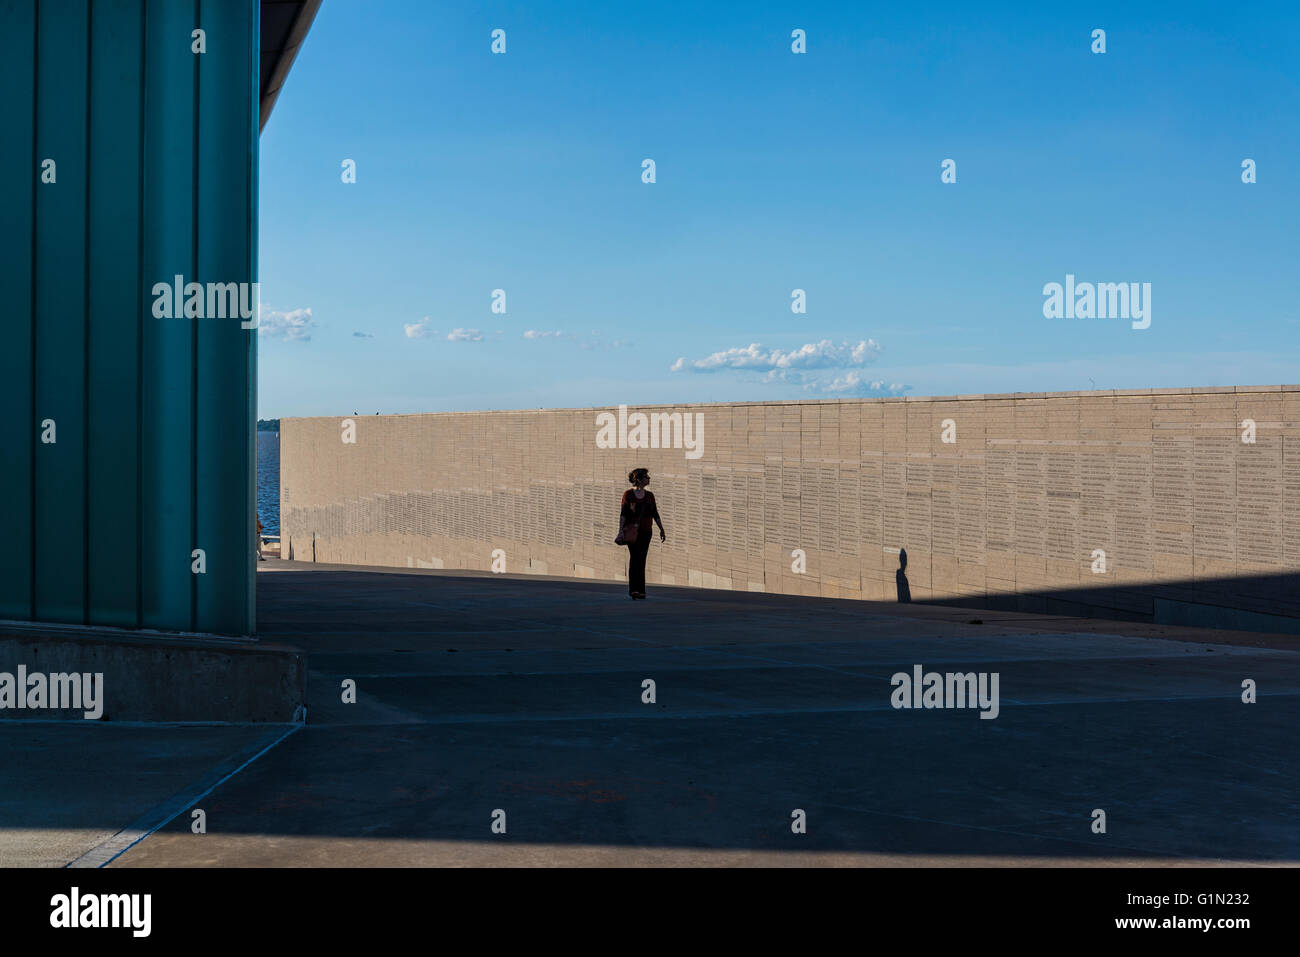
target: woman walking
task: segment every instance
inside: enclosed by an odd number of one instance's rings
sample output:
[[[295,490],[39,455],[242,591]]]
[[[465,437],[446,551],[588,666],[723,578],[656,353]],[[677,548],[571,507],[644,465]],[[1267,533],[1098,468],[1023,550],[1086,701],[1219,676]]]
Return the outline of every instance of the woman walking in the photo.
[[[654,495],[645,488],[651,479],[647,469],[639,468],[629,472],[628,481],[634,486],[623,493],[620,512],[620,532],[616,542],[627,545],[629,552],[629,566],[628,573],[629,593],[632,599],[645,599],[645,566],[652,533],[652,524],[658,524],[661,542],[666,541],[666,535],[657,508]]]

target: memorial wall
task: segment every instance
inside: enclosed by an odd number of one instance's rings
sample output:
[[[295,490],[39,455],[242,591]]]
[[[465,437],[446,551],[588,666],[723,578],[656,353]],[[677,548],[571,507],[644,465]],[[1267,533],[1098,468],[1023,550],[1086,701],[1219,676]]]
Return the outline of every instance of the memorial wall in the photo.
[[[648,583],[888,601],[897,601],[901,549],[911,600],[1277,631],[1300,631],[1300,386],[1284,386],[903,398],[287,419],[281,420],[282,553],[297,560],[625,580],[627,550],[613,544],[628,470],[648,467],[669,540],[651,545]]]

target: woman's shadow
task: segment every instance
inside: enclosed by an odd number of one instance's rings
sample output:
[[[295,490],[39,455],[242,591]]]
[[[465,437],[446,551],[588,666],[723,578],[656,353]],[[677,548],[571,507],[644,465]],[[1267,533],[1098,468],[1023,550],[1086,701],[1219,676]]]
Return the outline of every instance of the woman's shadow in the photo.
[[[896,572],[897,601],[901,603],[911,603],[910,587],[905,572],[907,562],[907,554],[905,549],[900,548],[899,555],[899,560],[900,566]]]

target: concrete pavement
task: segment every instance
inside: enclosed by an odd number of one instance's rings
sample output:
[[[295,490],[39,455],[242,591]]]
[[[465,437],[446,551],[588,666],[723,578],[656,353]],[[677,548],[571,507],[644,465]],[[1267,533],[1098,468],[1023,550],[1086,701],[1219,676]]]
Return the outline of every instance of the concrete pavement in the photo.
[[[1059,864],[1293,863],[1300,859],[1299,765],[1294,744],[1300,689],[1298,639],[999,613],[664,587],[633,604],[621,584],[417,570],[369,570],[274,561],[258,576],[261,637],[306,652],[308,667],[308,723],[247,763],[268,728],[120,728],[128,740],[109,739],[102,728],[61,727],[46,748],[73,770],[87,747],[113,754],[124,775],[164,757],[186,762],[146,794],[103,787],[100,799],[72,795],[82,779],[74,772],[60,814],[32,820],[13,783],[0,784],[0,863],[13,855],[14,833],[50,833],[49,851],[19,860],[54,864],[118,831],[115,866],[250,865]],[[999,717],[981,721],[977,709],[893,709],[891,674],[923,670],[999,673]],[[196,803],[207,814],[207,834],[191,834],[189,809],[142,840],[126,826],[156,807],[171,807],[202,791],[200,769],[219,784]],[[11,767],[15,736],[30,727],[0,729],[5,763]],[[1242,680],[1258,682],[1258,704],[1241,703]],[[1094,809],[1106,811],[1106,834],[1092,833]],[[357,682],[356,704],[341,700],[347,679]],[[790,829],[795,810],[806,814],[806,834]],[[646,679],[655,681],[655,702],[643,701]]]

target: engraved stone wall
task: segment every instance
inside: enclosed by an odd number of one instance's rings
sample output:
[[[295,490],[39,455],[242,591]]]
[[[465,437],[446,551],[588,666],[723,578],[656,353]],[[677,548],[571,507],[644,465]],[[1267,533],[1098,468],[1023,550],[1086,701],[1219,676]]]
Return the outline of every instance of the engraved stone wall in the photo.
[[[963,599],[976,604],[1160,619],[1161,601],[1300,617],[1300,386],[1277,386],[645,407],[627,412],[698,414],[703,424],[702,454],[692,459],[684,448],[599,448],[597,409],[356,417],[354,443],[344,443],[342,417],[281,420],[282,523],[285,553],[299,559],[358,564],[491,570],[494,550],[504,550],[507,572],[624,580],[627,550],[614,545],[618,502],[630,467],[648,467],[670,540],[652,545],[647,580],[656,583],[893,601],[899,548],[908,553],[907,575],[913,600]],[[945,420],[955,426],[955,442],[943,442]],[[1248,418],[1255,423],[1254,442],[1242,441]],[[804,572],[794,570],[796,548],[806,555]]]

